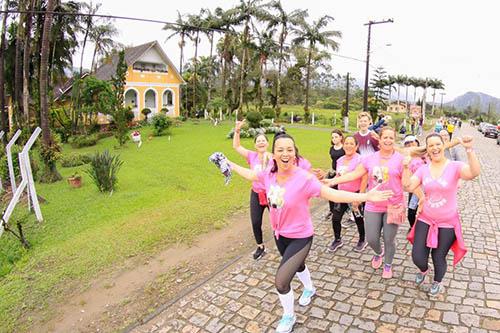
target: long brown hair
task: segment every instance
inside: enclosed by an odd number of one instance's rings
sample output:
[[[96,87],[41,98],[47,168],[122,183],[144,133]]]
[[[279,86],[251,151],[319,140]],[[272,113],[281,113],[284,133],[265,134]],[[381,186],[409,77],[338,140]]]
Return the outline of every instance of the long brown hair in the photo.
[[[291,136],[285,132],[278,132],[274,137],[272,145],[272,152],[274,155],[275,148],[275,144],[278,139],[282,139],[287,138],[291,139],[294,145],[295,153],[295,164],[298,165],[299,159],[302,158],[299,154],[299,151],[292,136]],[[278,169],[276,161],[273,158],[273,165],[271,169],[271,173],[276,173]]]
[[[341,138],[341,143],[343,143],[345,138],[344,139],[344,135],[342,131],[343,130],[337,129],[333,129],[331,132],[331,134],[338,134]],[[332,147],[333,145],[333,143],[331,137],[330,138],[330,143]]]

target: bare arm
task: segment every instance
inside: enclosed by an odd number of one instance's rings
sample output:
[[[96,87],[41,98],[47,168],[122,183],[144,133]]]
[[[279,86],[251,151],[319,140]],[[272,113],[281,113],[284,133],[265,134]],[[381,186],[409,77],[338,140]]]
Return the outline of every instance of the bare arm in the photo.
[[[249,150],[241,146],[240,141],[240,134],[241,128],[244,124],[244,120],[242,121],[237,121],[235,127],[233,138],[233,148],[241,155],[245,158],[249,157],[248,156]]]
[[[405,191],[409,192],[414,193],[415,189],[420,185],[420,181],[418,177],[414,176],[412,176],[411,172],[409,169],[409,165],[411,161],[411,156],[405,156],[403,163],[402,184]]]
[[[468,180],[472,180],[480,174],[480,164],[478,159],[475,153],[472,148],[473,140],[471,136],[464,136],[461,141],[465,149],[467,154],[468,164],[463,167],[460,172],[461,179]]]
[[[321,191],[320,195],[321,197],[330,201],[344,203],[360,202],[369,201],[383,201],[389,199],[393,195],[393,191],[377,191],[376,188],[368,192],[364,193],[355,193],[346,191],[336,190],[324,185],[321,187]]]
[[[366,174],[367,174],[367,171],[362,164],[359,164],[356,168],[356,169],[351,172],[345,174],[341,176],[333,178],[326,183],[327,184],[331,186],[352,181],[362,177]]]
[[[231,169],[244,178],[250,181],[257,181],[258,179],[257,174],[258,173],[253,170],[240,166],[237,164],[233,162],[228,160],[228,162],[231,167]]]

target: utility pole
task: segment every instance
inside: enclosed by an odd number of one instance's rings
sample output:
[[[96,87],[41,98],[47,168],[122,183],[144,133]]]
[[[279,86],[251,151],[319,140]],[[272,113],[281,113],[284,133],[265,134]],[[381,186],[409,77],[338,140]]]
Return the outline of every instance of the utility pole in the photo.
[[[443,96],[447,93],[442,92],[440,93],[441,95],[441,103],[440,108],[442,112],[443,110]]]
[[[392,23],[395,21],[392,19],[387,19],[389,20],[377,21],[368,21],[370,22],[364,24],[365,26],[368,25],[368,31],[367,52],[366,62],[365,75],[365,82],[364,86],[363,103],[363,111],[368,111],[368,92],[369,70],[370,48],[371,30],[371,26],[375,24]]]
[[[348,126],[349,120],[348,115],[349,117],[349,88],[350,80],[349,71],[346,76],[346,100],[344,114],[344,132],[347,132],[348,130]]]

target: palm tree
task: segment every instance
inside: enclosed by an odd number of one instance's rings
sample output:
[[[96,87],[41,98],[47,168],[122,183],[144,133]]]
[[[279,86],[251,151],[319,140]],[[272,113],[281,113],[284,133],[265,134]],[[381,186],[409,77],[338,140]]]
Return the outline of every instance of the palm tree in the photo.
[[[178,44],[180,49],[180,57],[179,72],[182,77],[183,69],[183,52],[185,44],[185,38],[190,36],[190,29],[186,22],[183,18],[178,10],[178,16],[175,23],[166,23],[162,30],[168,30],[174,32],[166,38],[167,40],[179,34],[180,40]]]
[[[49,56],[50,40],[53,14],[56,0],[47,0],[47,5],[44,22],[43,29],[41,48],[40,73],[40,115],[42,134],[42,154],[46,169],[46,174],[43,180],[48,182],[52,182],[62,179],[57,170],[54,156],[57,155],[57,146],[52,137],[49,125],[48,104],[48,76]]]
[[[0,111],[1,129],[6,133],[9,131],[8,114],[5,110],[5,77],[4,66],[5,58],[4,60],[5,50],[5,39],[6,29],[7,15],[8,17],[7,10],[8,10],[10,1],[6,0],[4,3],[4,14],[2,19],[2,23],[0,35]],[[3,141],[6,141],[6,136],[4,134]]]
[[[89,15],[83,17],[83,24],[85,25],[84,30],[84,38],[82,42],[82,46],[80,63],[79,76],[82,77],[84,52],[86,47],[87,40],[90,33],[93,29],[94,22],[92,14],[93,15],[97,13],[102,4],[98,3],[93,6],[92,0],[89,3],[83,2],[82,5],[87,11]]]
[[[433,87],[433,97],[431,114],[434,116],[435,103],[436,89],[444,89],[444,84],[441,80],[437,79],[432,79],[429,81],[429,85],[432,89]]]
[[[246,88],[245,81],[250,34],[250,26],[252,18],[259,20],[263,20],[269,17],[269,15],[266,11],[267,4],[263,5],[261,4],[262,0],[240,0],[240,4],[236,7],[228,11],[236,13],[236,20],[239,22],[244,23],[244,25],[241,43],[243,48],[240,69],[240,92],[238,106],[238,110],[242,111],[244,92]]]
[[[273,39],[274,32],[276,31],[272,29],[267,31],[259,33],[257,37],[258,41],[258,44],[254,44],[255,52],[259,66],[259,76],[257,90],[257,104],[260,112],[262,111],[263,101],[262,87],[264,82],[264,77],[267,60],[273,54],[277,53],[277,46]]]
[[[192,110],[196,110],[196,95],[197,77],[198,47],[200,39],[199,36],[200,30],[203,28],[204,22],[202,19],[202,15],[204,14],[204,9],[201,9],[200,14],[196,15],[188,15],[188,23],[191,33],[191,39],[193,40],[195,48],[194,49],[194,56],[193,61],[194,67],[194,71],[192,76],[193,86],[192,106]]]
[[[408,103],[408,89],[411,84],[411,77],[406,76],[408,75],[403,75],[404,79],[404,81],[403,85],[405,85],[405,91],[406,89],[405,98],[405,106],[407,111],[407,115],[409,118],[410,114],[410,109]]]
[[[400,90],[401,86],[405,84],[406,76],[404,75],[396,75],[395,80],[395,82],[397,86],[397,101],[399,107],[400,99]]]
[[[27,13],[24,38],[23,63],[23,110],[24,110],[26,129],[30,130],[29,103],[30,98],[29,89],[30,76],[29,74],[30,70],[31,48],[31,35],[33,16],[31,13]],[[35,0],[29,0],[28,7],[28,11],[34,10]]]
[[[214,60],[213,57],[214,33],[215,33],[214,29],[220,29],[222,23],[218,16],[214,15],[208,8],[204,10],[205,15],[203,18],[202,27],[203,25],[204,30],[203,30],[208,39],[210,44],[209,63],[208,77],[207,100],[207,104],[211,99],[211,93],[213,82],[213,78],[212,76]]]
[[[118,31],[113,24],[109,22],[104,24],[94,26],[93,30],[90,33],[90,39],[94,44],[94,49],[91,66],[91,71],[95,72],[97,68],[96,56],[103,56],[107,54],[112,50],[120,47],[119,43],[115,42],[114,37],[118,35]]]
[[[292,28],[297,35],[297,36],[293,41],[294,44],[299,45],[308,44],[307,72],[306,73],[306,94],[304,110],[305,110],[305,117],[309,119],[309,90],[310,86],[311,64],[312,54],[317,44],[321,45],[327,48],[330,48],[334,51],[338,50],[338,43],[333,38],[341,38],[341,32],[332,30],[322,31],[327,26],[329,22],[335,19],[327,14],[318,20],[313,22],[312,24],[308,24],[305,20],[301,21],[300,28]]]
[[[271,15],[268,25],[268,29],[271,29],[281,25],[281,30],[279,38],[278,70],[275,93],[276,105],[275,104],[276,115],[279,116],[280,110],[280,95],[281,75],[284,56],[284,44],[289,33],[290,27],[298,26],[308,15],[307,10],[295,10],[289,13],[286,12],[283,8],[280,0],[274,0],[268,5],[277,11],[277,15]]]

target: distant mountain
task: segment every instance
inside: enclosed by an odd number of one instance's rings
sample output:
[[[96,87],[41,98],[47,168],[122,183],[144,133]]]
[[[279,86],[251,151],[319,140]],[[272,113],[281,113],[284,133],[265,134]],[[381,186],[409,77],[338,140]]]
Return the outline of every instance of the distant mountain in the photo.
[[[452,106],[459,110],[465,110],[468,106],[475,107],[479,107],[482,112],[487,112],[490,105],[492,106],[497,113],[500,113],[500,99],[480,92],[468,92],[463,95],[457,97],[453,100],[445,104],[447,106]]]

